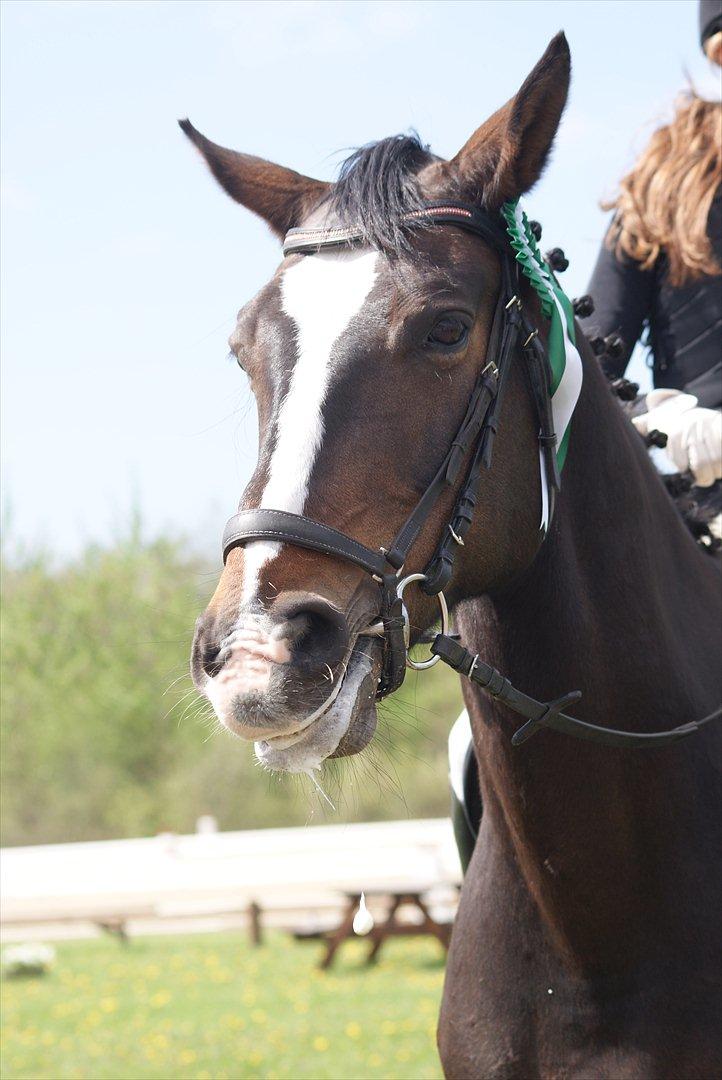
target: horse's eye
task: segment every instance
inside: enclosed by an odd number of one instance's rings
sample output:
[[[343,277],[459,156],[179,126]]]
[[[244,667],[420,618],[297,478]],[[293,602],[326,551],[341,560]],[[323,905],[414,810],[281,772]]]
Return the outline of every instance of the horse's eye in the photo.
[[[447,347],[461,346],[468,336],[468,328],[461,318],[454,316],[445,316],[436,323],[428,337],[429,343]]]

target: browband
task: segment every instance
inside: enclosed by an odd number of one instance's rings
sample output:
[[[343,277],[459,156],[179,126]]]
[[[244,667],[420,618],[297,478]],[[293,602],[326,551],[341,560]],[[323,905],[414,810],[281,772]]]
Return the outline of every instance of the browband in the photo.
[[[422,227],[434,224],[452,224],[480,236],[499,250],[508,250],[508,242],[500,222],[480,209],[451,201],[430,203],[419,209],[402,215],[401,221],[411,225],[416,224]],[[350,246],[364,240],[364,231],[357,227],[334,226],[326,228],[291,228],[285,236],[283,247],[284,256],[296,253],[315,253],[324,248]]]

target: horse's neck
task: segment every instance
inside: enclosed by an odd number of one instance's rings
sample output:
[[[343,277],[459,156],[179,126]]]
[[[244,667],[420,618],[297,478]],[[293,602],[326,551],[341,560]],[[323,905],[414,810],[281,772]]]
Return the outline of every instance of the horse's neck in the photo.
[[[666,729],[702,716],[719,704],[718,662],[719,577],[715,565],[699,553],[648,462],[646,452],[599,374],[591,368],[576,412],[561,496],[552,530],[533,567],[516,587],[493,599],[468,603],[460,616],[462,638],[495,664],[520,689],[546,701],[574,688],[584,694],[574,714],[596,724],[641,731]],[[509,745],[515,717],[479,692],[466,690],[473,718],[489,829],[504,840],[557,943],[583,963],[597,949],[624,948],[629,935],[620,931],[620,919],[638,948],[645,909],[658,903],[648,891],[681,840],[680,824],[690,825],[690,813],[704,813],[699,748],[683,744],[656,751],[610,749],[544,730],[518,749]]]

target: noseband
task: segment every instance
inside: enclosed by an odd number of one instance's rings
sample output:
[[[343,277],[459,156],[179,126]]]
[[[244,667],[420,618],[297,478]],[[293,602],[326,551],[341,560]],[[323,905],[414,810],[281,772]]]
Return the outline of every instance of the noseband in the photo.
[[[241,511],[229,519],[223,537],[223,563],[232,549],[260,540],[287,543],[345,560],[367,572],[380,588],[378,632],[383,641],[383,655],[377,697],[382,698],[401,687],[407,667],[429,667],[440,659],[527,719],[511,740],[518,745],[544,725],[580,738],[617,746],[663,746],[691,734],[708,721],[722,714],[722,709],[699,721],[664,732],[638,733],[602,728],[563,714],[563,709],[582,697],[577,690],[551,703],[541,703],[515,689],[501,674],[465,649],[449,631],[447,606],[442,592],[452,577],[456,553],[472,523],[482,471],[490,467],[500,408],[515,347],[520,346],[539,425],[539,444],[548,493],[550,522],[560,485],[551,402],[551,374],[547,354],[536,329],[528,320],[521,304],[519,266],[500,217],[460,202],[430,203],[404,217],[409,224],[452,225],[479,236],[499,253],[501,280],[485,362],[476,379],[463,420],[432,481],[389,546],[373,549],[324,524],[290,512],[261,508]],[[407,657],[410,640],[409,620],[402,599],[405,587],[416,581],[425,594],[439,597],[443,631],[433,641],[431,659],[419,663]],[[455,486],[470,454],[470,458],[451,516],[423,573],[403,576],[403,570],[414,545],[442,493]],[[285,238],[283,254],[315,254],[322,250],[349,247],[364,240],[360,229],[338,227],[325,229],[290,229]]]

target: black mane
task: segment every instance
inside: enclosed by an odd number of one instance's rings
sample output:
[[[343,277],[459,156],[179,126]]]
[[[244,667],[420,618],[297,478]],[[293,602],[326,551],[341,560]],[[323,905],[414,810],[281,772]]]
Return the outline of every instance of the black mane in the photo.
[[[416,177],[422,167],[437,160],[415,133],[407,135],[396,135],[358,148],[342,164],[330,198],[330,206],[344,225],[358,226],[362,230],[364,242],[383,250],[399,251],[406,246],[406,230],[401,220],[404,214],[419,208],[422,200]]]

